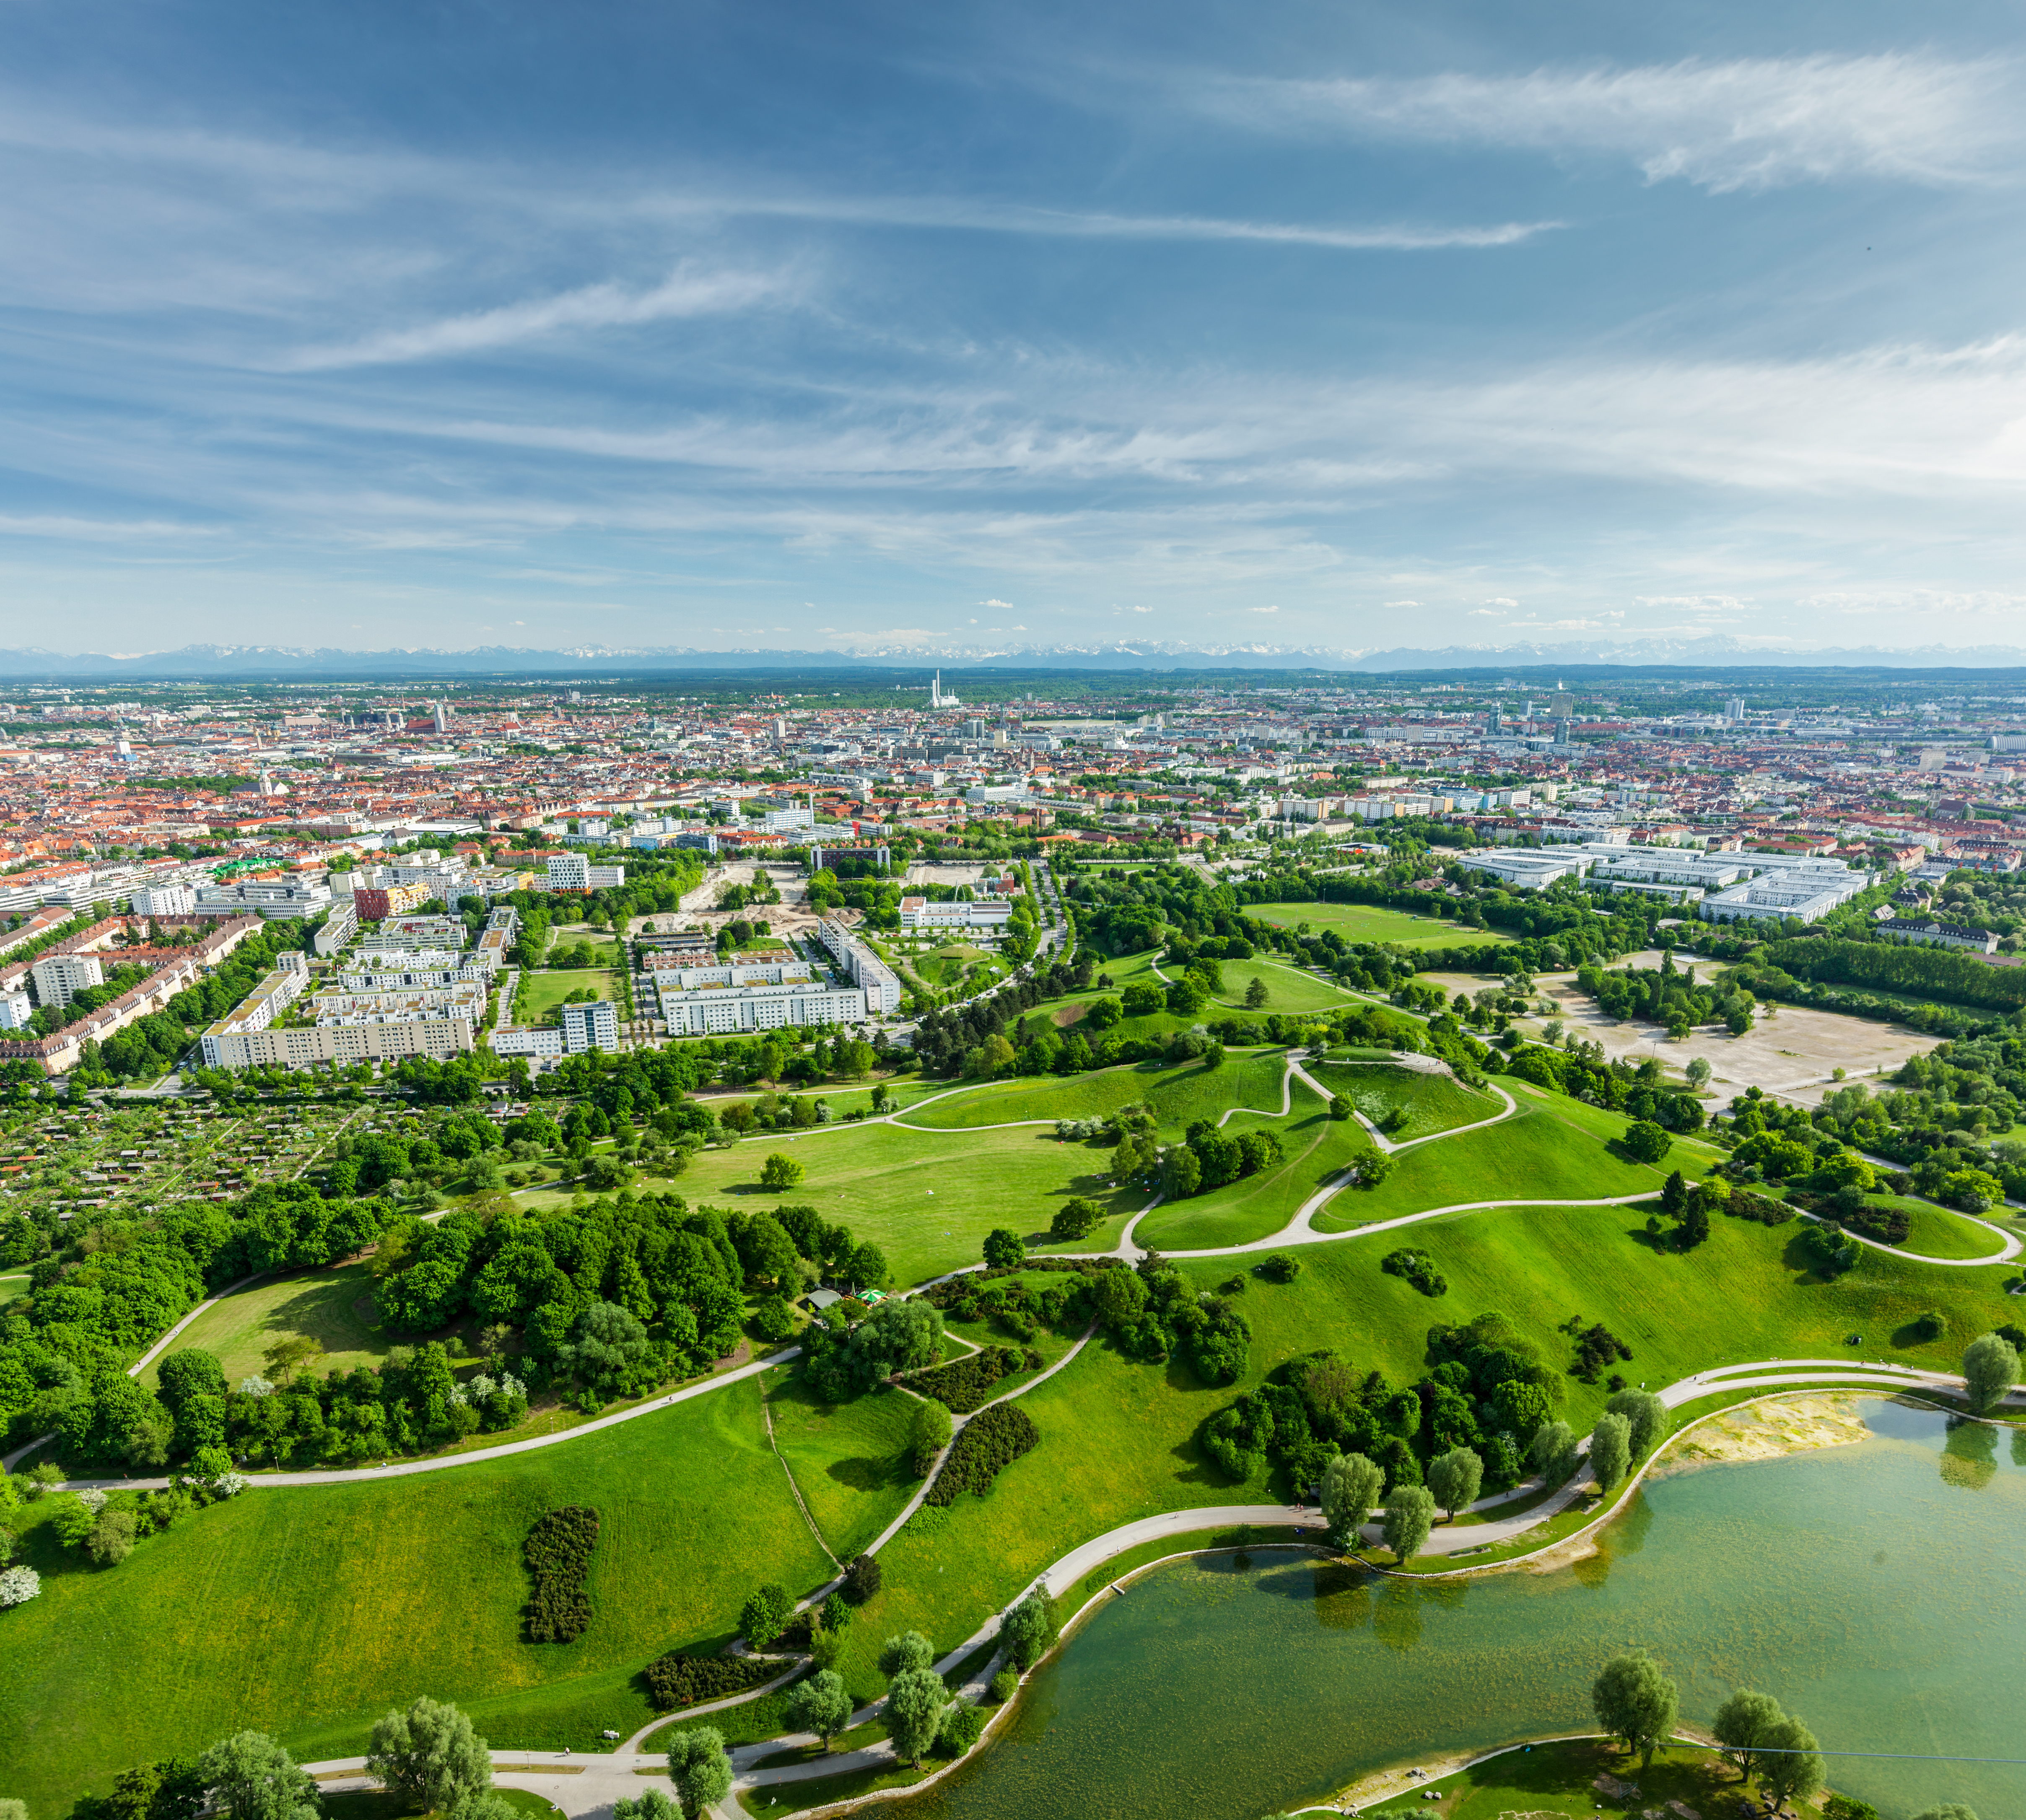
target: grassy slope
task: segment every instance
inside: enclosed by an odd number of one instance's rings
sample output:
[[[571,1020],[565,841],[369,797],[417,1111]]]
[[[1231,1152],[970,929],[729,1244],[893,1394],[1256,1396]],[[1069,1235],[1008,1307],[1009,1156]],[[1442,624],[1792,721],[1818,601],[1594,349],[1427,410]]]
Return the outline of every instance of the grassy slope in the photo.
[[[1420,1144],[1399,1155],[1390,1177],[1373,1190],[1347,1189],[1317,1216],[1318,1229],[1335,1231],[1435,1207],[1485,1200],[1598,1199],[1659,1190],[1667,1173],[1622,1158],[1606,1148],[1596,1135],[1544,1105],[1522,1102],[1518,1114],[1494,1126]]]
[[[1312,930],[1335,930],[1347,941],[1424,949],[1501,942],[1511,938],[1490,930],[1472,929],[1455,923],[1376,906],[1321,903],[1246,905],[1246,915],[1290,929],[1305,921]]]
[[[1903,1210],[1909,1214],[1910,1232],[1902,1249],[1934,1258],[1958,1258],[1987,1257],[1999,1249],[2001,1241],[1991,1232],[1950,1210],[1911,1197],[1885,1195],[1870,1197],[1873,1205]]]
[[[210,1351],[219,1358],[229,1384],[262,1370],[263,1351],[285,1336],[304,1333],[319,1340],[326,1349],[322,1370],[377,1367],[393,1343],[378,1330],[372,1321],[373,1277],[363,1264],[302,1273],[258,1283],[227,1297],[201,1314],[179,1336],[172,1350],[194,1347]],[[141,1380],[152,1389],[157,1381],[157,1365],[150,1365]],[[363,1313],[355,1306],[363,1299],[367,1305]]]
[[[45,1576],[42,1597],[8,1616],[8,1649],[0,1656],[0,1782],[45,1815],[132,1762],[197,1748],[244,1726],[274,1731],[310,1759],[356,1752],[379,1712],[425,1692],[469,1706],[495,1745],[589,1744],[602,1724],[630,1731],[649,1711],[632,1678],[666,1648],[724,1639],[751,1585],[771,1579],[804,1592],[832,1571],[809,1533],[763,1433],[757,1386],[752,1382],[529,1456],[411,1478],[291,1490],[256,1490],[145,1542],[115,1571],[91,1572],[62,1557],[32,1506],[24,1555]],[[573,1502],[598,1507],[603,1524],[592,1571],[593,1624],[572,1645],[533,1646],[520,1640],[521,1610],[529,1590],[520,1552],[530,1526],[543,1511]]]
[[[1396,1109],[1405,1111],[1405,1123],[1387,1134],[1400,1142],[1427,1136],[1494,1118],[1503,1111],[1503,1103],[1490,1094],[1473,1090],[1450,1076],[1428,1074],[1404,1067],[1383,1066],[1343,1066],[1311,1063],[1307,1070],[1317,1081],[1345,1097],[1376,1122]]]
[[[896,1391],[883,1390],[838,1407],[820,1403],[805,1388],[799,1372],[786,1369],[766,1375],[776,1444],[793,1471],[804,1500],[834,1555],[847,1562],[872,1541],[903,1508],[919,1483],[912,1472],[908,1439],[915,1402]]]
[[[996,1227],[1007,1226],[1037,1242],[1044,1236],[1055,1207],[1074,1195],[1092,1198],[1114,1214],[1137,1208],[1143,1199],[1105,1188],[1107,1153],[1093,1147],[1062,1144],[1048,1128],[1031,1126],[1000,1131],[934,1133],[904,1130],[881,1124],[748,1143],[700,1154],[673,1187],[691,1203],[757,1209],[782,1199],[815,1205],[827,1221],[841,1221],[882,1248],[897,1283],[909,1284],[979,1259],[983,1237]],[[764,1157],[776,1149],[805,1164],[805,1180],[782,1198],[762,1193],[757,1184]],[[1098,1250],[1115,1244],[1117,1228],[1108,1220],[1088,1243]]]
[[[1163,1203],[1142,1220],[1134,1235],[1138,1243],[1157,1250],[1191,1250],[1247,1243],[1282,1230],[1319,1187],[1371,1151],[1369,1140],[1355,1121],[1329,1119],[1325,1103],[1298,1082],[1293,1091],[1291,1115],[1285,1120],[1238,1114],[1223,1128],[1231,1136],[1251,1129],[1271,1129],[1281,1137],[1284,1159],[1279,1167],[1179,1202]]]
[[[963,1091],[909,1115],[910,1125],[953,1131],[1019,1120],[1048,1120],[1105,1115],[1142,1100],[1153,1104],[1164,1128],[1178,1133],[1198,1117],[1217,1118],[1229,1107],[1244,1106],[1273,1113],[1280,1107],[1284,1059],[1277,1052],[1233,1056],[1221,1070],[1207,1070],[1199,1062],[1171,1067],[1149,1063],[1114,1068],[1065,1079],[1019,1078],[985,1083]]]

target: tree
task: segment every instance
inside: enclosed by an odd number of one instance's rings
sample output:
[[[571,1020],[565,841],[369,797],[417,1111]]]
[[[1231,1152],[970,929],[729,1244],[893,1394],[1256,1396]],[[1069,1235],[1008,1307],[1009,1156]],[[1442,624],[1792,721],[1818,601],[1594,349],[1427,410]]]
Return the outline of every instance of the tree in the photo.
[[[1148,1294],[1144,1280],[1133,1270],[1113,1268],[1096,1273],[1092,1291],[1092,1304],[1100,1322],[1109,1331],[1116,1332],[1136,1323],[1144,1310]]]
[[[1255,974],[1247,987],[1244,997],[1245,1008],[1254,1010],[1262,1008],[1269,1002],[1269,989],[1262,976]]]
[[[931,1667],[934,1659],[933,1646],[919,1631],[911,1630],[888,1638],[877,1660],[881,1674],[890,1681],[907,1671]]]
[[[853,1709],[852,1700],[841,1676],[831,1670],[821,1670],[795,1687],[788,1704],[791,1724],[797,1729],[816,1733],[827,1752],[832,1737],[846,1727]]]
[[[213,1746],[199,1759],[198,1770],[217,1805],[230,1820],[318,1820],[314,1781],[296,1764],[289,1752],[274,1739],[257,1731],[246,1730]]]
[[[1674,1236],[1677,1245],[1683,1250],[1693,1248],[1707,1240],[1710,1232],[1709,1196],[1700,1189],[1689,1197]]]
[[[853,1604],[862,1605],[879,1593],[883,1579],[882,1571],[876,1556],[861,1553],[846,1568],[841,1588],[845,1597]]]
[[[1375,1189],[1389,1178],[1395,1166],[1395,1159],[1391,1154],[1376,1151],[1368,1155],[1361,1156],[1356,1166],[1356,1181],[1357,1188],[1365,1190]]]
[[[1162,1158],[1162,1188],[1166,1196],[1172,1200],[1186,1198],[1196,1192],[1202,1180],[1201,1164],[1195,1151],[1186,1145],[1179,1145],[1166,1151]]]
[[[1383,1539],[1403,1565],[1424,1546],[1432,1526],[1435,1499],[1424,1486],[1397,1484],[1391,1496],[1382,1529]]]
[[[2020,1360],[2018,1353],[2004,1336],[1994,1331],[1973,1341],[1965,1352],[1962,1368],[1973,1409],[1982,1411],[1997,1402],[2020,1380]]]
[[[1497,1383],[1490,1398],[1500,1421],[1524,1446],[1552,1417],[1553,1406],[1551,1394],[1545,1387],[1520,1378],[1508,1378]]]
[[[1483,1464],[1479,1454],[1467,1446],[1457,1446],[1431,1461],[1424,1476],[1427,1488],[1438,1505],[1449,1512],[1452,1520],[1458,1511],[1473,1504],[1483,1487]]]
[[[649,1789],[636,1797],[621,1796],[612,1803],[612,1820],[675,1820],[679,1813],[676,1803],[658,1789]]]
[[[1654,1750],[1666,1741],[1675,1723],[1678,1709],[1678,1688],[1642,1650],[1617,1656],[1607,1663],[1593,1683],[1593,1708],[1600,1725],[1608,1733],[1623,1739],[1627,1749],[1641,1752],[1643,1768],[1650,1765]]]
[[[1007,1612],[1002,1620],[1001,1634],[1022,1673],[1030,1669],[1052,1647],[1059,1630],[1059,1619],[1052,1597],[1044,1583],[1035,1586],[1025,1597]]]
[[[1660,1199],[1662,1211],[1671,1220],[1680,1221],[1685,1210],[1689,1194],[1685,1181],[1679,1169],[1669,1175],[1663,1186]]]
[[[921,1298],[907,1298],[882,1301],[852,1334],[847,1354],[853,1380],[860,1391],[896,1373],[936,1364],[941,1354],[943,1327],[942,1312]]]
[[[405,1711],[390,1710],[373,1728],[367,1762],[367,1773],[418,1811],[447,1813],[492,1788],[488,1741],[476,1733],[470,1718],[455,1706],[424,1697],[418,1697]]]
[[[1608,1412],[1599,1417],[1590,1437],[1589,1462],[1601,1493],[1608,1494],[1625,1475],[1629,1463],[1630,1424],[1624,1416]]]
[[[1063,1203],[1055,1213],[1051,1221],[1050,1237],[1061,1240],[1075,1240],[1088,1236],[1102,1217],[1102,1209],[1094,1202],[1085,1197],[1074,1197]]]
[[[775,1152],[768,1155],[764,1161],[760,1179],[762,1189],[776,1192],[783,1192],[799,1184],[805,1175],[804,1166],[798,1160],[783,1153]]]
[[[939,1454],[950,1442],[953,1429],[950,1412],[943,1404],[933,1399],[916,1402],[911,1420],[911,1446],[914,1469],[918,1476],[926,1476]]]
[[[1361,1528],[1377,1501],[1383,1481],[1380,1467],[1362,1453],[1338,1454],[1325,1468],[1320,1490],[1320,1502],[1332,1542],[1339,1548],[1354,1546]]]
[[[1629,1459],[1634,1461],[1643,1457],[1666,1433],[1667,1424],[1666,1406],[1656,1394],[1638,1389],[1629,1389],[1615,1393],[1607,1403],[1607,1411],[1626,1417],[1629,1428],[1628,1440]]]
[[[1625,1150],[1637,1161],[1650,1165],[1657,1164],[1667,1153],[1672,1144],[1671,1135],[1663,1127],[1651,1121],[1636,1120],[1630,1125],[1623,1141]]]
[[[1344,1122],[1350,1118],[1353,1109],[1350,1103],[1342,1096],[1332,1094],[1328,1103],[1328,1114],[1331,1121]]]
[[[1690,1087],[1698,1092],[1706,1085],[1712,1073],[1711,1064],[1705,1057],[1696,1056],[1692,1058],[1685,1066],[1685,1074]]]
[[[998,1228],[989,1233],[984,1242],[983,1258],[986,1266],[996,1268],[1016,1268],[1024,1262],[1026,1254],[1024,1243],[1019,1235],[1008,1229]]]
[[[1568,1424],[1558,1420],[1545,1424],[1534,1435],[1527,1453],[1531,1466],[1550,1486],[1564,1483],[1575,1470],[1580,1457],[1575,1436]]]
[[[777,1584],[769,1583],[755,1590],[746,1600],[740,1612],[740,1633],[754,1650],[764,1650],[779,1638],[794,1613],[794,1602],[785,1590]]]
[[[602,1401],[620,1393],[651,1358],[652,1347],[639,1319],[619,1305],[600,1301],[590,1304],[570,1330],[570,1338],[556,1350],[557,1366],[561,1372],[576,1378]]]
[[[1772,1696],[1747,1689],[1735,1690],[1719,1707],[1712,1723],[1712,1734],[1725,1749],[1725,1755],[1737,1764],[1742,1780],[1751,1780],[1758,1744],[1785,1715],[1777,1700]]]
[[[713,1727],[700,1726],[673,1734],[667,1752],[668,1763],[677,1799],[687,1820],[697,1820],[704,1810],[723,1800],[731,1788],[731,1770],[721,1733]]]
[[[117,1565],[131,1554],[134,1546],[137,1523],[135,1513],[131,1510],[109,1509],[101,1512],[83,1543],[87,1555],[100,1568]]]
[[[1769,1727],[1759,1742],[1758,1780],[1762,1789],[1773,1796],[1776,1808],[1783,1807],[1791,1800],[1803,1799],[1820,1789],[1825,1778],[1825,1770],[1814,1734],[1797,1718],[1788,1715]]]
[[[898,1759],[917,1767],[937,1736],[949,1696],[941,1678],[929,1667],[904,1669],[890,1683],[886,1700],[886,1714],[889,1731]]]

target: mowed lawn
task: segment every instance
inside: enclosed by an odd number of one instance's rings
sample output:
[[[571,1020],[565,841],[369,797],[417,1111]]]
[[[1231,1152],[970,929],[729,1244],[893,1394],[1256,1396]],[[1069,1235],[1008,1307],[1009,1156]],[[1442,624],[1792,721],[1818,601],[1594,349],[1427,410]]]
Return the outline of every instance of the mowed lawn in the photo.
[[[1425,949],[1505,942],[1511,938],[1491,930],[1472,928],[1443,916],[1417,915],[1378,906],[1317,902],[1247,905],[1246,915],[1288,929],[1306,923],[1312,931],[1334,930],[1348,941]]]
[[[46,1525],[53,1501],[27,1509],[24,1557],[44,1575],[42,1596],[6,1616],[7,1649],[0,1654],[0,1781],[38,1815],[64,1812],[76,1795],[132,1763],[193,1752],[245,1727],[277,1733],[306,1759],[355,1753],[381,1711],[425,1693],[468,1707],[495,1747],[591,1747],[602,1725],[630,1732],[650,1715],[634,1676],[666,1649],[722,1643],[753,1585],[776,1580],[800,1595],[834,1571],[811,1537],[764,1435],[756,1382],[748,1380],[690,1402],[531,1454],[413,1476],[305,1489],[252,1489],[145,1542],[116,1571],[92,1571],[56,1545]],[[591,1573],[592,1624],[572,1644],[535,1645],[521,1641],[521,1608],[529,1593],[521,1552],[531,1526],[544,1512],[571,1503],[597,1507],[602,1526]]]
[[[1658,1169],[1634,1162],[1608,1148],[1604,1136],[1523,1100],[1515,1116],[1479,1129],[1429,1140],[1399,1154],[1387,1178],[1374,1189],[1350,1188],[1336,1196],[1315,1220],[1319,1230],[1335,1231],[1435,1208],[1485,1201],[1593,1199],[1659,1191],[1674,1159],[1671,1157]],[[1579,1113],[1594,1110],[1571,1105]]]
[[[372,1299],[375,1282],[366,1265],[355,1264],[265,1280],[227,1296],[197,1317],[173,1342],[170,1351],[201,1347],[219,1358],[228,1385],[263,1371],[265,1351],[284,1339],[299,1334],[314,1338],[325,1347],[319,1371],[377,1367],[393,1343],[375,1325]],[[158,1380],[158,1359],[143,1372],[141,1381],[152,1389]]]
[[[1431,1074],[1389,1063],[1354,1064],[1308,1063],[1306,1071],[1321,1083],[1350,1101],[1396,1142],[1404,1142],[1494,1118],[1505,1110],[1503,1103],[1490,1094],[1471,1089],[1450,1075]],[[1387,1125],[1387,1118],[1396,1113],[1405,1114],[1398,1127]]]
[[[1249,961],[1225,960],[1217,963],[1224,989],[1217,1003],[1225,1010],[1247,1016],[1262,1017],[1276,1013],[1291,1015],[1340,1010],[1356,1002],[1348,993],[1301,968],[1276,960],[1258,957]],[[1265,1002],[1255,1008],[1247,1004],[1247,993],[1255,980],[1265,985]]]
[[[530,1026],[549,1022],[555,1011],[572,993],[590,988],[602,999],[616,1001],[617,974],[610,969],[559,971],[532,971],[522,974],[523,986],[519,1000],[521,1019]]]
[[[1070,1197],[1089,1197],[1112,1215],[1137,1210],[1146,1197],[1107,1188],[1109,1152],[1099,1147],[1063,1142],[1046,1126],[1026,1126],[1002,1130],[935,1132],[869,1123],[798,1134],[783,1133],[700,1153],[672,1186],[690,1203],[754,1210],[783,1201],[813,1205],[827,1221],[842,1223],[882,1249],[897,1284],[907,1285],[979,1260],[984,1237],[996,1227],[1010,1228],[1033,1243],[1044,1243],[1055,1210]],[[758,1181],[767,1155],[779,1151],[804,1166],[803,1181],[779,1196],[761,1189]],[[1085,1249],[1107,1250],[1116,1243],[1118,1226],[1107,1218],[1085,1243]]]
[[[947,1129],[973,1129],[1017,1121],[1046,1121],[1107,1116],[1129,1105],[1145,1102],[1152,1105],[1163,1129],[1181,1133],[1198,1118],[1217,1118],[1235,1107],[1276,1114],[1282,1103],[1286,1062],[1281,1052],[1230,1055],[1221,1067],[1212,1070],[1199,1060],[1172,1067],[1149,1063],[1112,1068],[1063,1079],[1018,1078],[978,1084],[905,1114],[907,1126]]]
[[[764,1376],[776,1446],[792,1470],[802,1496],[833,1554],[846,1563],[865,1549],[901,1511],[920,1483],[913,1472],[909,1437],[916,1402],[897,1390],[882,1388],[840,1406],[823,1405],[808,1390],[798,1368],[786,1367]]]
[[[1880,1195],[1869,1197],[1871,1206],[1905,1211],[1909,1215],[1909,1236],[1899,1248],[1928,1257],[1946,1258],[1986,1258],[1999,1251],[2003,1242],[1995,1234],[1950,1210],[1912,1197]]]

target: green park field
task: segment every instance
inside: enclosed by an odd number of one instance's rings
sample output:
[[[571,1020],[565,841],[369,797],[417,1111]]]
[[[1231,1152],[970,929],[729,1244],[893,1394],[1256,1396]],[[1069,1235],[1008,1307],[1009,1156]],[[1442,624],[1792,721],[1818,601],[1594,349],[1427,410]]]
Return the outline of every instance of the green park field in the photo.
[[[321,1369],[347,1370],[377,1366],[385,1357],[390,1344],[378,1331],[372,1302],[374,1279],[364,1264],[356,1264],[265,1279],[226,1296],[198,1315],[174,1344],[207,1350],[219,1359],[230,1385],[263,1371],[263,1354],[280,1341],[298,1335],[313,1338],[325,1349]],[[157,1379],[153,1364],[143,1372],[141,1380],[152,1388]]]
[[[1379,906],[1317,902],[1247,905],[1246,914],[1259,920],[1291,929],[1306,923],[1312,931],[1334,930],[1348,941],[1426,949],[1500,942],[1509,939],[1493,930],[1469,927],[1438,915],[1424,916]]]
[[[1432,1074],[1389,1063],[1308,1063],[1306,1071],[1321,1084],[1346,1099],[1396,1142],[1406,1142],[1497,1117],[1505,1111],[1503,1102],[1490,1094],[1471,1089],[1450,1075]],[[1396,1126],[1387,1121],[1395,1113],[1401,1118]]]
[[[617,997],[617,974],[608,969],[550,971],[537,971],[524,973],[518,1003],[522,1021],[531,1026],[550,1022],[560,1005],[572,993],[590,988],[602,999],[612,1000]]]

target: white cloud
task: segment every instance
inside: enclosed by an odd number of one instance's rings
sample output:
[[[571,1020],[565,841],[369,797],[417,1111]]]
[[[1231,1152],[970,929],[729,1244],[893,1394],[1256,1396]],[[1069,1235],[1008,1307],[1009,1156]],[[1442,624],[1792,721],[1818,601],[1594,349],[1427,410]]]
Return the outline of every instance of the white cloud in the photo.
[[[1519,602],[1516,599],[1506,597],[1491,597],[1485,601],[1484,605],[1487,607],[1500,609],[1511,609],[1518,607]]]
[[[1395,600],[1383,603],[1387,609],[1398,609],[1418,608],[1422,603],[1415,600]]]
[[[706,271],[685,262],[657,287],[643,291],[609,282],[366,337],[350,344],[304,349],[282,363],[289,370],[308,371],[455,357],[571,331],[630,326],[732,311],[783,300],[795,287],[787,274],[750,271]]]
[[[996,598],[985,599],[977,603],[980,606],[989,608],[1011,610],[1012,603]]]
[[[1504,617],[1501,613],[1492,610],[1482,608],[1470,610],[1466,617],[1479,617],[1497,618]]]
[[[1280,610],[1278,605],[1273,605],[1253,608],[1248,610],[1258,614],[1276,614]]]
[[[1269,131],[1324,129],[1355,136],[1523,147],[1548,152],[1593,152],[1630,158],[1653,182],[1678,177],[1719,192],[1861,175],[1936,183],[1973,179],[2020,135],[2009,65],[1996,61],[1950,61],[1919,53],[1889,53],[1869,56],[1766,58],[1484,76],[1451,72],[1421,79],[1349,78],[1212,83],[1202,93],[1206,106]]]

